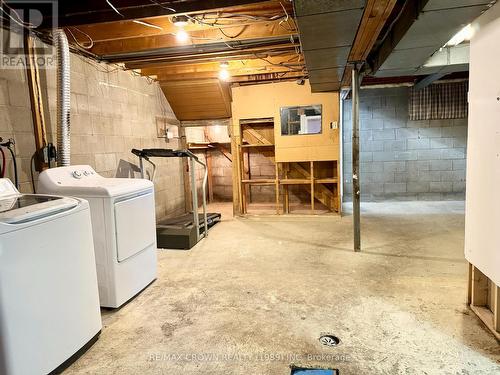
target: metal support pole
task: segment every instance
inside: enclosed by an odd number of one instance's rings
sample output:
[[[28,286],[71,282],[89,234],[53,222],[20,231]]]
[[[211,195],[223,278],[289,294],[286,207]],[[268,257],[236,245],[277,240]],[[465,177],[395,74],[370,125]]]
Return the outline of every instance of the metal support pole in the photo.
[[[360,195],[359,172],[359,91],[360,87],[358,66],[356,64],[352,71],[352,168],[353,178],[352,182],[353,188],[353,217],[354,239],[354,251],[357,252],[361,250],[360,225]]]
[[[196,243],[198,243],[200,239],[199,226],[198,205],[197,186],[196,181],[195,158],[189,158],[190,162],[191,189],[192,193],[193,213],[193,222],[196,229]]]

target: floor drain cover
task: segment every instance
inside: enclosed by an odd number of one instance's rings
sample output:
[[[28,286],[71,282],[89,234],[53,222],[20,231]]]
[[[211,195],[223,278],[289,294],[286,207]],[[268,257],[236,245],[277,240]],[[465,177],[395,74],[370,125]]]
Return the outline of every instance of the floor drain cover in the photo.
[[[304,368],[292,368],[292,370],[291,375],[337,375],[339,374],[338,370],[332,369],[324,369]]]
[[[337,337],[333,335],[324,335],[320,336],[319,340],[323,345],[332,347],[336,346],[340,343],[340,339]]]

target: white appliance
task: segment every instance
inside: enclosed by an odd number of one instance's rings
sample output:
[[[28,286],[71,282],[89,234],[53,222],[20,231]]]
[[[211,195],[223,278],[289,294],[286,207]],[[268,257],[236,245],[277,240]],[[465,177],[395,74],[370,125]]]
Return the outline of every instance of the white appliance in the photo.
[[[0,374],[12,375],[47,374],[67,363],[96,340],[102,327],[100,314],[91,222],[88,202],[78,199],[50,196],[20,194],[8,179],[0,179]]]
[[[79,197],[89,201],[91,213],[100,301],[103,307],[117,308],[129,300],[155,280],[157,276],[157,256],[154,190],[153,183],[147,179],[106,178],[96,173],[92,167],[85,165],[78,165],[44,170],[39,177],[38,192]]]

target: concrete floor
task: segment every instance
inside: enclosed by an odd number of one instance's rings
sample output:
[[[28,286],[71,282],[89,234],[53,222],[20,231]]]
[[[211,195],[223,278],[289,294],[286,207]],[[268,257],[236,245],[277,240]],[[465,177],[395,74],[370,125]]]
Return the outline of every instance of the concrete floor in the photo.
[[[463,202],[364,204],[362,228],[363,253],[352,253],[351,217],[255,217],[235,219],[230,217],[230,205],[220,205],[215,208],[224,212],[224,221],[212,230],[209,237],[190,251],[159,251],[159,278],[149,288],[120,310],[104,313],[102,335],[96,344],[64,373],[74,374],[290,374],[290,363],[338,368],[342,374],[500,374],[500,345],[465,305],[467,266],[463,256],[463,239],[464,225]],[[321,346],[317,338],[323,333],[333,333],[343,341],[337,348]]]

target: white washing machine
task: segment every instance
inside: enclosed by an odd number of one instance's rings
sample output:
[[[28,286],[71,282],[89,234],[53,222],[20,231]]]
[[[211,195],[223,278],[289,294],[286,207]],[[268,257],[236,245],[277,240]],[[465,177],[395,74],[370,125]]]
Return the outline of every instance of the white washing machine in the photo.
[[[106,178],[96,173],[91,166],[84,165],[46,169],[39,177],[38,192],[43,193],[79,197],[89,201],[91,213],[100,301],[102,307],[117,308],[129,300],[155,280],[157,276],[157,258],[154,190],[152,182],[146,179]]]
[[[88,201],[70,198],[19,194],[9,179],[0,179],[0,374],[12,375],[47,374],[65,365],[96,340],[101,330],[101,322],[90,214]]]

